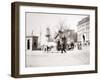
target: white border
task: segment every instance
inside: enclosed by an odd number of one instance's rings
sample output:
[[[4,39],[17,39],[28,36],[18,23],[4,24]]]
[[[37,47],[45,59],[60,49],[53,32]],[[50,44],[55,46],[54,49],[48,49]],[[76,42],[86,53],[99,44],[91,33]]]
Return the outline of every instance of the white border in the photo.
[[[20,63],[19,61],[20,67],[20,74],[33,74],[44,73],[48,73],[53,72],[51,73],[56,72],[64,72],[83,71],[95,70],[95,11],[93,10],[79,9],[59,8],[45,7],[25,6],[20,6],[20,19],[19,17],[20,21],[20,27],[19,25],[20,31],[19,30],[20,34],[20,47],[19,45],[20,49],[19,53],[20,59]],[[55,67],[46,67],[30,68],[31,67],[27,68],[25,66],[25,12],[39,12],[54,13],[60,13],[58,12],[62,13],[77,14],[86,14],[90,15],[90,41],[91,39],[90,44],[91,42],[90,51],[90,65],[73,66],[69,66]]]

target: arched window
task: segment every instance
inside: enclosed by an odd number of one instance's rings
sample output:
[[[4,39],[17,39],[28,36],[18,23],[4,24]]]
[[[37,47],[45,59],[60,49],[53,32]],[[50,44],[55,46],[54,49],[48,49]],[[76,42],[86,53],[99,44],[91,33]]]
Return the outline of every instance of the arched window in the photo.
[[[30,40],[28,38],[27,43],[27,49],[30,49]]]

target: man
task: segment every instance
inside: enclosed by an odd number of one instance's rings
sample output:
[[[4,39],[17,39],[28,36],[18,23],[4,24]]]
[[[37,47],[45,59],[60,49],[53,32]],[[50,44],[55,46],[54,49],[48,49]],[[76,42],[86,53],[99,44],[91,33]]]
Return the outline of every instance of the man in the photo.
[[[65,35],[62,39],[61,44],[61,53],[63,53],[63,50],[66,54],[66,39]]]
[[[61,49],[60,39],[59,41],[58,39],[57,44],[57,51],[60,51]]]

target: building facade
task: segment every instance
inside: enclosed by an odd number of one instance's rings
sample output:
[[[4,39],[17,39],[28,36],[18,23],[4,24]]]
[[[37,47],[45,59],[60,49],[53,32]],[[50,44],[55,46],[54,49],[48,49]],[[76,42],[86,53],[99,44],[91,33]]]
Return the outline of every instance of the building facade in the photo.
[[[38,48],[38,36],[26,36],[26,50],[37,50]]]
[[[59,37],[59,39],[63,39],[61,38],[65,37],[67,42],[69,41],[76,42],[77,42],[77,34],[74,30],[68,29],[67,30],[61,31],[60,30],[55,38]]]
[[[77,28],[78,40],[77,38],[78,42],[84,43],[87,42],[89,43],[90,41],[89,35],[90,29],[90,20],[89,16],[82,19],[82,20],[78,22]]]

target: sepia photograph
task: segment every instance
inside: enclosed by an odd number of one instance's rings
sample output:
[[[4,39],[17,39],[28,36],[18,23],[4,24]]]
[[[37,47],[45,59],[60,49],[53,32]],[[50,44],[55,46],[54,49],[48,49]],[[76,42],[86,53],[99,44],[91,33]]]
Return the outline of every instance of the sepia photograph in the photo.
[[[48,76],[63,75],[80,74],[93,73],[97,73],[97,56],[98,58],[97,51],[97,44],[98,46],[97,39],[97,7],[95,6],[88,6],[74,5],[54,4],[39,3],[23,2],[15,2],[13,3],[12,4],[12,52],[11,60],[12,66],[12,70],[11,68],[12,73],[12,77],[18,77],[16,78],[23,77],[31,77]]]
[[[64,14],[56,13],[58,14],[48,13],[42,13],[26,12],[25,15],[26,21],[26,29],[25,38],[26,42],[25,47],[26,45],[25,54],[25,66],[28,67],[38,67],[55,66],[69,66],[82,65],[86,65],[90,64],[90,28],[90,16],[85,14]]]

